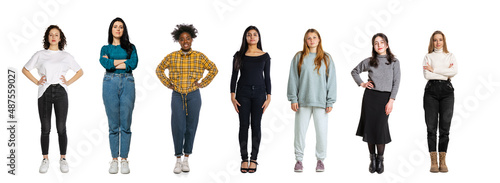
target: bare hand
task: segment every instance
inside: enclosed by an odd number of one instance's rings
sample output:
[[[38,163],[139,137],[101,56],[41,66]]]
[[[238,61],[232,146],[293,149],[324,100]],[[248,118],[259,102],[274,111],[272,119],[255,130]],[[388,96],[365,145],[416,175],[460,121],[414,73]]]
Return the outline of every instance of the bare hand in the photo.
[[[295,112],[297,112],[299,108],[299,107],[298,103],[292,103],[291,105],[291,109]]]
[[[423,66],[424,71],[425,70],[429,70],[427,71],[433,72],[433,70],[432,65],[431,67],[429,63],[426,63],[426,66]],[[451,63],[450,68],[452,65]]]
[[[233,97],[231,97],[231,101],[233,105],[233,107],[234,107],[236,112],[239,113],[238,107],[241,106],[237,100]]]
[[[68,86],[69,86],[69,82],[68,84],[64,76],[65,75],[61,75],[61,78],[60,78],[63,83],[64,84]]]
[[[369,81],[365,83],[361,83],[360,86],[364,88],[373,89],[374,88],[373,81]]]
[[[199,88],[201,88],[200,82],[199,84],[196,80],[193,84]]]
[[[262,106],[263,110],[263,114],[269,105],[271,100],[271,99],[269,95],[268,96],[266,100]]]
[[[39,81],[38,79],[37,85],[43,85],[46,81],[46,76],[42,76],[40,79]]]
[[[452,62],[449,67],[449,68],[453,67],[454,64]]]
[[[385,109],[386,115],[388,115],[392,112],[394,99],[390,99],[388,103],[386,104]]]
[[[328,113],[332,111],[332,107],[328,107],[324,110],[326,110],[326,113]]]

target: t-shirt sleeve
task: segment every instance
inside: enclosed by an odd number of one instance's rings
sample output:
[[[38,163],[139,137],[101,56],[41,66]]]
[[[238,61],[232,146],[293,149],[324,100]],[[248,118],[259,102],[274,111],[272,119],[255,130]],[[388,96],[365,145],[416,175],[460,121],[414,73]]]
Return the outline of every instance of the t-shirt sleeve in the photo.
[[[26,70],[31,70],[35,68],[38,61],[38,60],[40,54],[40,50],[38,53],[37,51],[25,65],[24,68],[28,69]]]
[[[73,70],[75,72],[79,71],[81,68],[72,55],[68,54],[68,61],[69,69]]]

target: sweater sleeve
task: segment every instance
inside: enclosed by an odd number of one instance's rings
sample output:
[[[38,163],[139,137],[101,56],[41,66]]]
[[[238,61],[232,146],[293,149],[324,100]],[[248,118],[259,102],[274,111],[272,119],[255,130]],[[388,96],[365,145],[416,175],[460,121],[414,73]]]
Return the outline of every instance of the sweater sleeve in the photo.
[[[300,56],[300,55],[298,52],[292,60],[290,65],[290,69],[288,81],[287,94],[288,100],[292,103],[298,103],[298,97],[299,77],[297,67],[298,60]]]
[[[107,51],[107,46],[103,46],[101,49],[100,56],[99,60],[101,64],[105,69],[110,70],[116,70],[115,66],[114,65],[114,59],[109,59],[109,53]],[[104,58],[105,54],[108,58]]]
[[[203,65],[203,68],[209,71],[207,75],[202,80],[200,84],[200,87],[203,88],[209,85],[217,74],[218,72],[218,70],[215,64],[211,61],[203,54],[202,55],[201,61]]]
[[[271,86],[270,71],[271,59],[269,56],[266,60],[264,69],[264,73],[266,89],[267,94],[271,94]]]
[[[359,74],[363,72],[368,71],[369,67],[369,57],[358,64],[351,72],[351,74],[353,78],[359,87],[362,83],[363,83],[363,81],[359,75]]]
[[[397,62],[394,62],[393,72],[393,76],[392,87],[390,98],[392,99],[396,99],[396,95],[397,95],[400,83],[401,74],[400,69],[400,61],[395,61]]]
[[[431,80],[436,78],[440,78],[444,77],[442,75],[431,72],[425,69],[423,69],[424,78],[428,80]],[[427,54],[424,58],[424,60],[422,66],[425,66],[432,65],[432,61]]]
[[[230,92],[233,93],[236,91],[236,84],[239,71],[239,70],[235,69],[236,59],[236,53],[233,57],[232,72],[230,84]]]
[[[334,102],[336,102],[337,92],[336,73],[335,66],[331,56],[329,55],[328,55],[330,59],[329,67],[328,67],[327,86],[327,99],[326,97],[327,106],[325,107],[332,107]]]
[[[138,64],[138,60],[137,51],[135,45],[132,45],[133,50],[131,54],[129,59],[128,59],[124,62],[126,66],[125,72],[130,72],[136,68]]]
[[[454,64],[450,67],[440,68],[434,68],[434,73],[445,76],[449,78],[454,77],[457,73],[457,65],[456,60],[453,54],[451,53],[447,56],[449,56],[450,64]]]

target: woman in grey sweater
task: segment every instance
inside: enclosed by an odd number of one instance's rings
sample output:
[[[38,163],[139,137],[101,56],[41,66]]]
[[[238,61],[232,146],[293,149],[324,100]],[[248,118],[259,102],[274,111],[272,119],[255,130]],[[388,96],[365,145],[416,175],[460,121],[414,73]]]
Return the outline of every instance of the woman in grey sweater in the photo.
[[[376,172],[380,174],[384,172],[383,157],[385,145],[391,141],[388,123],[388,117],[392,110],[394,101],[398,91],[400,80],[400,66],[399,62],[392,53],[389,47],[387,36],[382,33],[377,33],[372,38],[372,56],[364,60],[360,63],[352,70],[351,74],[358,86],[366,88],[363,97],[361,115],[356,135],[363,137],[363,141],[367,142],[369,149],[371,162],[369,168],[370,173]],[[368,70],[368,81],[364,82],[360,77],[359,74]],[[377,154],[374,153],[377,148]]]

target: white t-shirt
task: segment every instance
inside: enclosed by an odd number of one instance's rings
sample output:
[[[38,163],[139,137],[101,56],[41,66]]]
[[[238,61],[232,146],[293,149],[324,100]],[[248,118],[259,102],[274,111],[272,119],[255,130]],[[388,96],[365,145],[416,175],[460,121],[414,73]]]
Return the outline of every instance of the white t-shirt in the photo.
[[[69,69],[70,69],[76,72],[81,69],[77,62],[75,61],[73,56],[68,53],[64,51],[41,50],[35,53],[29,61],[24,66],[27,70],[31,70],[36,68],[40,77],[46,76],[46,81],[43,85],[39,85],[38,98],[40,98],[48,87],[52,84],[59,84],[65,88],[66,92],[68,92],[67,85],[63,84],[61,79],[61,75],[65,75]],[[70,80],[67,77],[66,80]]]

